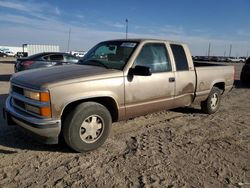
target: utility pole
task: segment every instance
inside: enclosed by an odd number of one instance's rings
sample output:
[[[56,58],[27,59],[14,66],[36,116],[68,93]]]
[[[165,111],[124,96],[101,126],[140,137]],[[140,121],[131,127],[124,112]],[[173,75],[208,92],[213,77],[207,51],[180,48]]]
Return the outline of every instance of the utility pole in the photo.
[[[126,40],[128,37],[128,19],[124,20],[126,21]]]
[[[224,56],[225,57],[226,57],[227,51],[227,45],[225,45]]]
[[[209,41],[208,52],[208,58],[210,56],[211,44]]]
[[[232,48],[232,44],[230,44],[229,55],[230,58],[231,56]]]
[[[71,33],[71,27],[69,30],[68,43],[67,47],[67,51],[68,53],[70,49],[70,45]]]

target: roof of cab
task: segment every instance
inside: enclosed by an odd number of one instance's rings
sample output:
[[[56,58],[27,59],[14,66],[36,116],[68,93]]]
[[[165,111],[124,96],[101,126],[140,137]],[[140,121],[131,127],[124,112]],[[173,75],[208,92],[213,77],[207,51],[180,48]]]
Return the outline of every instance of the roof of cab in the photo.
[[[127,39],[114,39],[105,41],[105,42],[110,41],[121,41],[136,42],[148,42],[146,41],[151,42],[168,42],[174,44],[182,44],[180,45],[186,44],[181,42],[175,41],[162,39],[158,39],[142,38],[129,38]]]

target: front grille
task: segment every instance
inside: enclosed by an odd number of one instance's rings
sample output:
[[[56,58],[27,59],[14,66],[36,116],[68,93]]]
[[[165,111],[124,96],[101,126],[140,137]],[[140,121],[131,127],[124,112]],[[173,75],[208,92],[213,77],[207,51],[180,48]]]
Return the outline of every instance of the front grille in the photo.
[[[23,88],[13,85],[12,86],[12,91],[21,95],[24,95],[24,91]]]
[[[13,104],[18,107],[24,109],[25,109],[25,103],[24,102],[17,99],[13,98]]]

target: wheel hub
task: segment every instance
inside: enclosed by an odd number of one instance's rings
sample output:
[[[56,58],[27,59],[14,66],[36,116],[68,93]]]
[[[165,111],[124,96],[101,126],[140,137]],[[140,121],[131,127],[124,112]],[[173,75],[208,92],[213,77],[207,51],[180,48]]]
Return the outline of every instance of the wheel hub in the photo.
[[[214,110],[217,106],[218,102],[218,95],[216,93],[212,95],[211,100],[211,106]]]
[[[92,115],[88,117],[82,122],[79,132],[80,136],[83,141],[87,143],[92,143],[99,139],[103,131],[103,127],[104,123],[103,119],[100,116],[96,115]]]

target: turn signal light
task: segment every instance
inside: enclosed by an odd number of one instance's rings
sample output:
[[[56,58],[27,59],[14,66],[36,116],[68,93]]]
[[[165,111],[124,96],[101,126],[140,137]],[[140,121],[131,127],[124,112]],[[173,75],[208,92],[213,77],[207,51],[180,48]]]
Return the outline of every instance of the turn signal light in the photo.
[[[50,97],[48,92],[44,92],[40,93],[40,101],[45,102],[49,102],[50,101]]]
[[[51,111],[50,107],[41,107],[40,110],[40,115],[46,117],[51,117]]]

